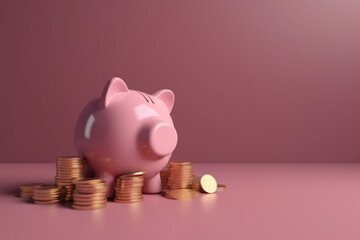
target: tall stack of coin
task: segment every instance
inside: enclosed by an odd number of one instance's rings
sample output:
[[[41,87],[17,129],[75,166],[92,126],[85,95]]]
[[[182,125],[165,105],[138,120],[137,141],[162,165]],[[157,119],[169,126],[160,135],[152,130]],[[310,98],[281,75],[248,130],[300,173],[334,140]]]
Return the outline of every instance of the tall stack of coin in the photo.
[[[168,168],[164,168],[160,173],[161,181],[162,185],[162,189],[167,189],[168,187],[168,182],[169,172]]]
[[[190,188],[192,184],[193,174],[193,168],[191,162],[170,162],[169,170],[168,185],[169,189],[173,190],[176,189],[183,189]]]
[[[145,172],[136,172],[131,174],[121,175],[117,178],[114,186],[115,192],[114,202],[124,203],[128,203],[139,202],[143,200],[142,190],[144,179]]]
[[[60,200],[62,200],[65,193],[65,191],[63,188],[56,186],[40,186],[42,187],[37,187],[33,188],[33,197],[32,195],[33,201],[37,204],[52,204],[60,202]]]
[[[72,208],[80,210],[88,210],[104,208],[106,206],[107,198],[107,192],[108,188],[107,183],[97,178],[86,178],[81,180],[74,180],[73,182],[75,185],[75,189],[73,193],[73,201]]]
[[[55,181],[58,187],[59,186],[64,187],[66,190],[65,201],[67,201],[71,200],[73,187],[71,182],[75,179],[80,179],[84,178],[84,168],[83,157],[73,156],[71,157],[58,157],[56,163],[56,174]]]
[[[32,199],[33,192],[33,188],[38,187],[44,186],[47,184],[39,183],[32,183],[30,184],[24,184],[19,186],[21,187],[19,187],[21,191],[20,193],[20,197],[23,198],[28,199]]]

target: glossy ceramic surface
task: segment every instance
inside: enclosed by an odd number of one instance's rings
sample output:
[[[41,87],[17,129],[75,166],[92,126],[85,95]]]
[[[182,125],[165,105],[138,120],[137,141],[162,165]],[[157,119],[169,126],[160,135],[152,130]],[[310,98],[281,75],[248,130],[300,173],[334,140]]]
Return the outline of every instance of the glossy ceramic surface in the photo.
[[[106,85],[100,97],[95,98],[87,104],[81,113],[76,125],[75,133],[74,137],[76,149],[78,154],[84,156],[90,168],[95,172],[97,176],[108,182],[109,186],[109,197],[113,195],[113,188],[114,178],[119,175],[133,172],[142,171],[146,172],[143,192],[148,193],[157,193],[161,191],[161,182],[159,174],[160,170],[166,166],[177,143],[177,133],[174,127],[170,114],[174,104],[174,95],[172,91],[168,90],[161,90],[153,94],[149,94],[138,91],[130,90],[122,79],[118,78],[113,78]]]

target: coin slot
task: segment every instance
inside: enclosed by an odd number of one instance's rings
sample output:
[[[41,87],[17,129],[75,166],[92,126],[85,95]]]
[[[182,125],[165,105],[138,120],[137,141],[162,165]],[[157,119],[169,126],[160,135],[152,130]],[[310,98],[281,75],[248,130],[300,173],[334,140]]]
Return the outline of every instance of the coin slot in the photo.
[[[150,96],[148,95],[147,95],[153,104],[154,104],[154,102]]]
[[[140,92],[138,92],[139,94],[143,96],[147,103],[148,102],[149,102],[147,98],[146,99],[145,95]]]

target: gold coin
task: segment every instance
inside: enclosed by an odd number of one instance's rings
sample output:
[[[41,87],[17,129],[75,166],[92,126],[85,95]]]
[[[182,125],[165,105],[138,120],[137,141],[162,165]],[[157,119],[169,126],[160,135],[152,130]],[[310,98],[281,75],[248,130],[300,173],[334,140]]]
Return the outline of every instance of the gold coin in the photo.
[[[83,201],[73,200],[73,203],[76,205],[80,206],[84,206],[97,205],[106,204],[107,200],[108,199],[102,199],[100,200],[95,200],[87,201]]]
[[[60,202],[60,200],[52,200],[48,201],[34,200],[34,203],[39,204],[47,205],[52,204],[54,204]]]
[[[67,178],[61,177],[56,176],[55,179],[56,182],[68,183],[72,183],[72,181],[76,180],[80,180],[83,178],[81,177],[77,178],[73,178],[65,177]]]
[[[144,178],[140,178],[140,179],[136,177],[131,178],[131,177],[127,178],[120,178],[115,181],[115,184],[131,184],[142,183],[144,182]]]
[[[121,200],[123,201],[136,200],[142,200],[143,198],[142,196],[138,196],[136,197],[115,197],[114,200],[122,201]]]
[[[35,200],[47,201],[59,199],[61,197],[57,196],[55,197],[49,196],[42,196],[44,197],[36,196],[31,197]]]
[[[73,198],[74,203],[77,202],[87,202],[87,203],[91,202],[106,201],[107,201],[107,198],[101,197],[103,198],[87,198],[89,199],[83,198]]]
[[[46,184],[42,183],[32,183],[28,184],[23,184],[18,187],[22,190],[31,190],[35,187],[46,186]]]
[[[212,193],[216,192],[217,188],[217,183],[215,178],[209,174],[205,174],[200,178],[200,182],[202,190],[207,193]]]
[[[74,175],[75,176],[79,175],[82,176],[84,175],[84,171],[67,171],[69,172],[63,171],[57,171],[56,175],[57,177],[66,176],[66,177]]]
[[[107,189],[101,190],[89,190],[77,189],[78,193],[90,194],[99,193],[107,193]]]
[[[136,186],[115,186],[114,188],[115,190],[124,191],[133,191],[131,190],[137,191],[141,191],[141,190],[143,186],[144,185],[140,185]]]
[[[196,191],[188,189],[178,189],[174,190],[169,190],[165,192],[165,196],[169,198],[171,198],[179,200],[190,200],[199,195],[200,194]]]
[[[67,192],[64,190],[56,192],[33,192],[33,196],[53,196],[62,195],[60,194]]]
[[[57,170],[56,173],[57,175],[62,174],[84,174],[85,171],[83,170]]]
[[[130,192],[136,192],[140,193],[142,192],[142,188],[115,188],[115,191],[120,192],[125,192],[123,193]]]
[[[56,162],[56,166],[72,166],[70,165],[77,166],[84,166],[84,163],[86,163],[82,160],[57,160]]]
[[[95,184],[103,182],[103,180],[99,178],[84,178],[79,180],[75,180],[74,179],[73,184]]]
[[[57,157],[57,161],[82,161],[83,159],[83,157],[79,156],[63,156],[61,157]]]
[[[45,192],[56,192],[60,190],[60,187],[56,186],[42,186],[40,187],[35,187],[33,190],[33,192],[40,192],[38,193]]]
[[[56,171],[83,171],[85,170],[85,166],[83,165],[63,165],[61,166],[57,165],[56,167]]]
[[[143,182],[139,183],[116,183],[115,182],[114,187],[119,188],[142,188],[143,184]]]
[[[217,190],[220,191],[225,190],[226,189],[226,185],[220,184],[217,185]]]
[[[55,166],[56,166],[57,170],[59,168],[84,168],[84,166],[85,166],[83,162],[57,162]]]
[[[116,196],[142,196],[143,194],[142,192],[138,191],[133,192],[129,191],[128,192],[116,191],[115,194],[116,192]]]
[[[95,193],[80,193],[76,190],[74,190],[73,193],[74,196],[79,197],[85,197],[83,198],[90,197],[99,197],[106,196],[106,193],[105,192]]]
[[[56,162],[56,166],[84,166],[84,161],[80,160],[59,160]]]
[[[88,187],[90,188],[84,187],[76,187],[76,189],[80,192],[87,192],[85,191],[98,192],[96,191],[100,192],[107,191],[108,188],[105,186],[100,187],[92,188]]]
[[[116,185],[115,184],[114,189],[142,189],[143,185],[144,184],[139,184],[137,185]]]
[[[100,194],[96,195],[98,194],[86,194],[76,193],[72,195],[74,196],[73,197],[77,199],[92,199],[103,198],[107,198],[107,197],[106,193],[101,193],[101,196]]]
[[[56,177],[69,179],[76,178],[80,178],[84,177],[84,174],[57,174]]]
[[[130,187],[143,186],[144,182],[143,181],[141,182],[117,182],[113,185],[116,187]]]
[[[76,187],[83,187],[94,188],[107,186],[107,182],[103,181],[95,183],[89,184],[83,183],[81,179],[80,181],[82,182],[78,183],[80,182],[76,182]]]
[[[172,161],[168,163],[171,165],[169,166],[174,165],[189,165],[192,163],[188,161]]]
[[[127,178],[132,177],[143,176],[147,173],[145,172],[135,172],[133,173],[120,175],[119,177],[122,178]]]
[[[83,170],[85,169],[85,165],[82,163],[57,163],[56,165],[56,169],[59,170]]]
[[[72,203],[72,208],[79,210],[92,210],[104,208],[107,205],[105,204],[98,205],[88,206],[81,206],[73,204]]]
[[[80,193],[76,190],[74,190],[73,193],[74,196],[82,198],[95,197],[101,197],[106,196],[106,192],[92,193]]]

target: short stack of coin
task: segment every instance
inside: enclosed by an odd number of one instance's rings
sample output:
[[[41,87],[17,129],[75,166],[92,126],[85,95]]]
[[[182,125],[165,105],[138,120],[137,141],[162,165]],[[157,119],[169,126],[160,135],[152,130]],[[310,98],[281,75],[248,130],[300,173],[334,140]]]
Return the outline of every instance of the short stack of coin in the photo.
[[[42,187],[37,187],[33,188],[33,197],[32,195],[33,201],[37,204],[44,204],[49,205],[47,204],[52,204],[60,202],[63,198],[65,193],[65,191],[63,188],[56,186],[40,186]]]
[[[201,192],[201,190],[200,177],[198,176],[193,176],[192,185],[191,184],[191,189],[194,190]]]
[[[173,190],[176,189],[184,189],[189,188],[192,186],[193,172],[193,168],[191,162],[170,162],[169,170],[168,185],[169,189]]]
[[[28,199],[32,199],[33,194],[33,190],[36,186],[37,187],[45,186],[47,184],[39,183],[32,183],[30,184],[24,184],[19,187],[21,191],[20,196],[22,198]]]
[[[130,203],[139,202],[143,200],[142,190],[144,179],[145,172],[136,172],[131,174],[121,175],[117,178],[114,186],[115,192],[114,202],[123,203]]]
[[[107,183],[97,178],[86,178],[81,180],[74,180],[73,182],[75,185],[75,189],[73,193],[73,201],[72,208],[80,210],[90,210],[103,208],[106,207],[108,186]]]
[[[168,187],[168,182],[169,172],[168,168],[164,168],[160,173],[161,181],[162,185],[162,189],[167,189]]]
[[[84,178],[84,168],[83,157],[73,156],[71,157],[59,157],[57,158],[56,167],[56,174],[55,181],[58,187],[59,186],[64,187],[66,190],[65,201],[67,201],[71,200],[73,187],[71,182],[75,179],[80,179]]]

